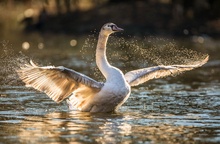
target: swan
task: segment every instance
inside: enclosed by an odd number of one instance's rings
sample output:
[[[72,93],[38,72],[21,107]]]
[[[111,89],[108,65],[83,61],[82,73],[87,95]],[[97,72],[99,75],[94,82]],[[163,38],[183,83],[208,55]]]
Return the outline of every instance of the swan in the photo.
[[[172,65],[166,66],[162,65],[130,71],[125,74],[123,74],[121,70],[109,64],[107,60],[106,53],[106,46],[108,39],[109,35],[113,33],[123,31],[123,29],[118,27],[115,23],[108,23],[103,25],[100,31],[97,44],[96,51],[96,63],[99,69],[104,76],[106,80],[105,82],[99,82],[83,74],[68,68],[61,66],[56,67],[52,66],[45,66],[41,67],[36,65],[30,59],[30,64],[26,64],[25,66],[21,67],[17,70],[18,75],[22,81],[26,84],[27,87],[32,87],[40,91],[45,93],[54,101],[58,103],[66,99],[70,109],[77,109],[84,112],[110,112],[117,111],[120,107],[128,98],[131,92],[131,87],[136,86],[150,80],[163,77],[174,74],[180,73],[184,71],[188,71],[201,66],[208,61],[208,55],[206,58],[191,65]]]

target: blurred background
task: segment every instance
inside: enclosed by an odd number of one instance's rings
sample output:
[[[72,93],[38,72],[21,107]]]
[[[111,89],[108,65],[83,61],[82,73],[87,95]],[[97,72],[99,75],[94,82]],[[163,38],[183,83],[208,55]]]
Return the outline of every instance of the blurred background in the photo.
[[[40,63],[59,65],[64,65],[87,74],[91,72],[85,69],[89,67],[95,67],[94,53],[99,30],[104,23],[111,22],[115,23],[120,27],[125,29],[123,33],[118,33],[108,42],[108,47],[115,47],[116,49],[112,48],[108,49],[109,61],[123,70],[131,68],[127,61],[138,61],[139,67],[144,67],[149,66],[147,62],[151,61],[152,65],[165,64],[180,64],[190,57],[180,58],[185,55],[172,49],[174,43],[180,48],[184,47],[208,54],[210,55],[210,65],[217,67],[220,65],[220,56],[218,53],[220,46],[220,0],[37,0],[0,0],[0,40],[3,50],[6,48],[11,48],[17,53],[20,51],[29,57]],[[150,47],[155,47],[154,54],[147,54],[154,58],[154,60],[150,59],[146,54],[141,55],[139,47],[144,48]],[[132,56],[128,59],[121,57],[127,55],[125,53],[134,54],[133,50],[129,50],[128,45],[133,49],[137,49],[136,55]],[[5,60],[5,65],[8,65],[8,60]],[[142,60],[137,60],[142,56]],[[153,53],[152,49],[151,51],[147,53]],[[121,48],[126,46],[126,49]],[[120,65],[119,61],[122,61]]]
[[[166,42],[169,48],[173,46],[168,44],[171,41],[177,43],[178,47],[186,47],[204,53],[208,53],[215,66],[219,66],[220,60],[218,52],[220,45],[219,39],[220,37],[220,0],[37,0],[0,0],[0,42],[5,44],[1,47],[10,47],[17,52],[21,51],[30,57],[46,61],[45,63],[52,63],[58,65],[65,65],[71,67],[79,67],[82,71],[86,60],[94,64],[94,57],[89,57],[94,54],[98,32],[102,25],[108,22],[112,22],[125,29],[124,33],[117,33],[116,38],[108,43],[117,43],[114,47],[122,47],[120,38],[125,38],[124,42],[129,42],[133,41],[134,48],[141,47],[145,48],[147,44],[157,48],[157,52]],[[176,61],[179,65],[183,59],[176,59],[177,52],[174,52],[173,56],[169,53],[165,53],[168,49],[162,51],[163,56],[157,57],[163,62],[153,61],[157,64],[174,64],[170,62]],[[174,58],[167,63],[163,55],[169,55]],[[116,66],[123,67],[118,64],[118,54],[115,54],[115,59]],[[75,62],[81,58],[83,57],[83,62]],[[158,42],[158,38],[163,38],[163,40]],[[108,53],[118,50],[112,49]],[[120,51],[125,55],[125,50]],[[91,49],[91,51],[86,50],[84,48]],[[132,56],[137,59],[139,56]],[[140,63],[147,63],[146,60]],[[141,43],[146,43],[145,47]],[[114,60],[114,56],[111,55],[112,59]],[[127,62],[124,59],[123,63]],[[146,65],[142,65],[144,68]]]
[[[212,37],[220,37],[220,1],[216,0],[37,0],[39,1],[31,0],[0,0],[0,34],[2,38],[11,32],[15,33],[16,31],[31,32],[36,31],[40,33],[54,33],[58,34],[62,33],[74,35],[82,35],[88,33],[98,28],[99,29],[105,22],[113,22],[125,28],[127,34],[146,36],[151,35],[187,36],[192,35],[204,35]]]
[[[195,42],[203,43],[205,38],[219,38],[220,34],[220,1],[216,0],[37,0],[39,1],[31,0],[0,0],[0,40],[8,40],[16,44],[21,34],[26,35],[36,32],[41,35],[50,34],[65,34],[73,36],[86,35],[91,34],[92,31],[97,30],[106,22],[113,22],[127,30],[124,34],[125,36],[132,35],[143,37],[144,36],[153,36],[178,37],[188,37],[193,36]],[[38,37],[37,41],[42,41]],[[43,48],[43,43],[39,45]]]

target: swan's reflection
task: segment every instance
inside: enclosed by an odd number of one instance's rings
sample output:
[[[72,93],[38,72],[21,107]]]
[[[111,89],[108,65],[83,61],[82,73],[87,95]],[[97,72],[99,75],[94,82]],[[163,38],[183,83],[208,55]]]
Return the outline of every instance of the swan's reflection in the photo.
[[[137,119],[134,115],[132,116],[125,114],[109,114],[77,112],[58,112],[50,113],[42,117],[40,116],[26,116],[26,119],[21,122],[15,129],[19,130],[17,134],[19,138],[19,143],[57,143],[55,144],[64,143],[72,143],[76,142],[81,143],[133,143],[138,141],[140,142],[150,142],[159,143],[164,142],[175,143],[182,142],[180,143],[188,142],[186,143],[194,142],[196,137],[199,137],[199,135],[204,134],[204,135],[213,133],[212,129],[204,131],[205,130],[201,128],[182,126],[178,126],[167,124],[163,119],[157,118],[141,119],[143,120]]]
[[[99,113],[95,114],[82,112],[77,112],[56,112],[47,114],[43,117],[33,116],[27,116],[25,120],[21,124],[20,128],[20,132],[18,133],[21,143],[36,143],[49,142],[60,143],[83,142],[89,142],[110,143],[116,143],[121,141],[118,138],[119,135],[123,136],[130,135],[132,126],[130,124],[126,123],[127,117],[120,114],[103,114]]]
[[[122,139],[131,134],[131,128],[132,128],[131,124],[127,123],[127,120],[130,119],[126,116],[119,116],[115,118],[117,119],[106,119],[106,123],[105,121],[102,126],[101,124],[99,127],[100,131],[101,129],[102,135],[103,136],[96,138],[97,143],[98,142],[103,143],[116,143],[124,141]],[[121,135],[121,137],[120,138],[117,136]]]

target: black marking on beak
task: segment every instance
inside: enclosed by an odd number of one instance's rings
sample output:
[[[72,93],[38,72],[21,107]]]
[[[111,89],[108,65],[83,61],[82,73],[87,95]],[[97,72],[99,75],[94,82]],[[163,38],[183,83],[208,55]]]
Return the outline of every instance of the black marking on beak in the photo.
[[[123,31],[123,29],[116,26],[117,25],[112,25],[111,27],[112,31],[119,32],[119,31]]]

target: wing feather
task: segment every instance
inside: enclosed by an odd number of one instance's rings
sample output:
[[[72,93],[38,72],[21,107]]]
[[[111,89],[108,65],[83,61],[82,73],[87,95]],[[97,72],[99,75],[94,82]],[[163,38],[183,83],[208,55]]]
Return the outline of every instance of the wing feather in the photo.
[[[161,66],[157,66],[146,68],[135,70],[129,72],[125,74],[125,78],[130,85],[131,86],[136,86],[152,79],[155,79],[168,76],[171,75],[175,75],[181,73],[185,71],[188,71],[201,66],[205,64],[208,61],[209,57],[208,55],[204,60],[196,62],[195,64],[187,65],[179,65]]]
[[[30,65],[25,65],[25,67],[21,67],[21,69],[17,70],[17,72],[22,81],[27,85],[25,86],[30,86],[40,91],[44,92],[53,100],[58,103],[62,101],[76,91],[79,92],[83,93],[83,91],[87,91],[96,93],[96,92],[100,91],[103,85],[103,83],[98,82],[91,78],[87,76],[70,69],[66,68],[62,66],[56,67],[52,66],[40,67],[36,65],[31,61],[30,60]],[[87,96],[83,96],[81,97],[85,97]]]

